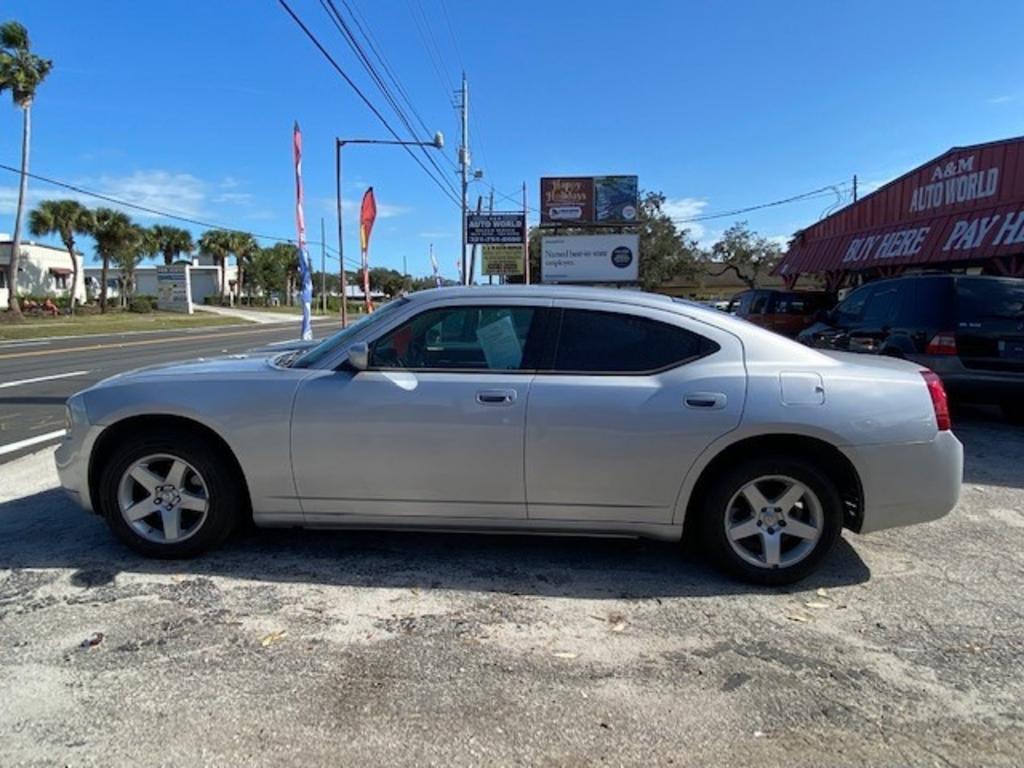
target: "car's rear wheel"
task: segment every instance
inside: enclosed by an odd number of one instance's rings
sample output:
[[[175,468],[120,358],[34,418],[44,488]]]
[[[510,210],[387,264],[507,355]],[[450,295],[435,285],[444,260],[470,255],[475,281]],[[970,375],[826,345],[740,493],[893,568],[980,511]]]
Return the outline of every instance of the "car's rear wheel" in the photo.
[[[236,473],[218,452],[186,436],[173,436],[132,438],[117,448],[101,472],[99,487],[101,510],[113,531],[127,545],[146,556],[171,559],[190,557],[220,544],[232,531],[240,516],[242,498]]]
[[[818,568],[838,540],[842,525],[842,501],[835,484],[810,461],[800,458],[784,459],[755,458],[744,461],[720,474],[711,486],[703,504],[702,533],[705,546],[718,564],[730,573],[750,582],[765,585],[781,585],[799,581]]]

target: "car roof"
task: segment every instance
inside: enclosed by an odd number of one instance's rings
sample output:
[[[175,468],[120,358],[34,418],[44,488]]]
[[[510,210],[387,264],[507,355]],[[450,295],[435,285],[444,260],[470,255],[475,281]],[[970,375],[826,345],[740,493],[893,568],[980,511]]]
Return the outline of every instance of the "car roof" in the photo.
[[[573,300],[610,301],[665,309],[670,307],[677,301],[669,296],[628,289],[600,288],[585,286],[553,285],[517,285],[485,286],[461,286],[430,289],[408,294],[407,299],[414,301],[430,301],[438,299],[459,298],[539,298]]]

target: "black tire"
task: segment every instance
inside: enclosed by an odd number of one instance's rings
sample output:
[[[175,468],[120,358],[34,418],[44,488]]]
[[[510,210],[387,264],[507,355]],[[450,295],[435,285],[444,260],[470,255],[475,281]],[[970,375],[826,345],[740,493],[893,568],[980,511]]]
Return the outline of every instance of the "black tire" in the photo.
[[[803,458],[750,458],[723,471],[713,479],[702,502],[700,528],[703,548],[713,559],[716,565],[729,574],[747,582],[765,586],[773,586],[791,584],[801,580],[817,569],[833,549],[841,534],[843,515],[843,507],[841,497],[834,483],[812,462]],[[784,476],[800,482],[813,492],[819,502],[822,520],[820,537],[803,559],[788,566],[777,566],[773,568],[751,564],[734,551],[726,531],[726,517],[729,513],[729,503],[742,489],[754,480],[770,476]]]
[[[1024,425],[1024,402],[1018,401],[1014,402],[1005,402],[1001,404],[1001,409],[1007,420],[1015,424]]]
[[[148,557],[163,559],[179,559],[190,558],[222,544],[235,528],[245,509],[243,492],[236,468],[229,459],[194,435],[174,432],[155,436],[132,436],[115,449],[100,472],[98,488],[99,510],[113,531],[122,542],[137,552]],[[123,475],[136,461],[157,454],[164,454],[182,459],[193,467],[205,481],[208,503],[206,517],[196,531],[186,539],[172,543],[151,541],[139,534],[122,516],[118,500],[118,488]]]

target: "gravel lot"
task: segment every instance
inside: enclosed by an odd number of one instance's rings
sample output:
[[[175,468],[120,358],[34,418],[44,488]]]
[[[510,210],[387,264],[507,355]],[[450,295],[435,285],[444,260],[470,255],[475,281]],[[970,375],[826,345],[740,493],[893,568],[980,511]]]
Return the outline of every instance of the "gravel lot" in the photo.
[[[828,569],[798,587],[780,591],[751,589],[722,579],[696,557],[655,542],[522,537],[250,531],[202,561],[165,563],[142,560],[116,544],[101,521],[78,511],[57,491],[50,450],[0,467],[0,765],[651,765],[702,766],[1022,765],[1024,747],[1024,432],[980,411],[962,416],[957,431],[967,447],[967,481],[959,508],[942,522],[862,537],[847,534]]]

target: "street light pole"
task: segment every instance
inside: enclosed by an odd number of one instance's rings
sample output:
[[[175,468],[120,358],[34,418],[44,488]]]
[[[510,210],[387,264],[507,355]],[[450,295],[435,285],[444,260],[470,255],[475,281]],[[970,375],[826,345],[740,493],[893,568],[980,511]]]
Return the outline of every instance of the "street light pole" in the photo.
[[[343,139],[336,137],[335,141],[336,157],[336,213],[337,217],[340,282],[341,292],[341,309],[342,327],[347,326],[347,285],[344,262],[343,229],[341,149],[346,144],[363,144],[431,147],[441,150],[444,145],[444,138],[442,132],[437,132],[430,142],[371,139]]]

